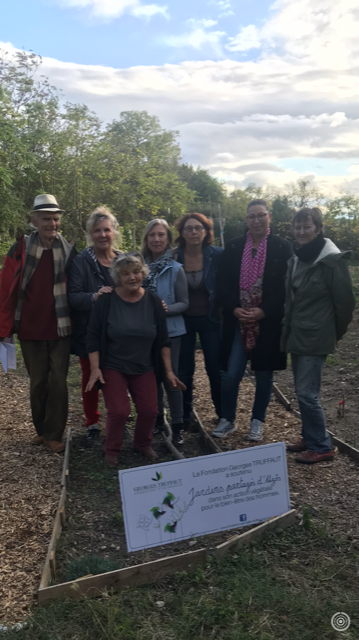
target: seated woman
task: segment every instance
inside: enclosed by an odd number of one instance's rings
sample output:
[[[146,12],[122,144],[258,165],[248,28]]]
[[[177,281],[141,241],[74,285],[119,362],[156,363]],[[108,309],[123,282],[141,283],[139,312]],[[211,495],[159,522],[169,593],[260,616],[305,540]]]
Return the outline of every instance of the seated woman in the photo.
[[[297,213],[293,220],[293,232],[296,242],[294,250],[296,254],[289,260],[286,293],[286,305],[282,339],[282,347],[291,357],[296,392],[302,420],[302,437],[298,442],[288,445],[287,450],[300,454],[295,458],[298,463],[312,464],[324,461],[332,461],[334,456],[330,435],[327,431],[324,414],[318,398],[320,392],[322,371],[328,354],[333,353],[337,343],[345,334],[351,321],[355,304],[355,298],[347,262],[351,252],[341,252],[331,240],[324,238],[321,211],[317,208],[304,208]]]
[[[111,273],[115,286],[112,292],[100,298],[93,309],[87,333],[87,347],[91,368],[91,375],[86,389],[89,393],[97,382],[101,384],[107,410],[105,455],[107,463],[111,466],[116,466],[121,449],[126,421],[130,411],[129,391],[136,408],[137,418],[135,427],[134,446],[145,457],[153,461],[159,458],[151,445],[153,429],[157,414],[157,384],[163,381],[165,374],[170,385],[175,388],[184,388],[172,371],[170,347],[166,323],[166,317],[160,298],[150,291],[145,291],[142,286],[143,278],[148,271],[141,254],[137,252],[124,253],[115,259],[111,268]]]
[[[195,368],[195,354],[197,333],[199,335],[204,357],[206,371],[209,379],[212,399],[218,418],[221,418],[220,369],[220,332],[221,328],[220,319],[214,308],[216,275],[220,256],[224,252],[222,248],[212,246],[213,238],[213,223],[202,214],[198,213],[189,213],[177,221],[175,226],[179,233],[177,240],[179,246],[177,251],[176,258],[184,267],[188,283],[189,299],[189,306],[184,316],[186,328],[186,334],[182,337],[179,366],[179,376],[188,389],[183,393],[184,409],[184,420],[185,428],[189,425],[192,411],[193,389],[193,379]]]
[[[217,282],[217,304],[223,311],[223,334],[221,350],[222,364],[222,419],[212,435],[218,437],[223,437],[236,430],[235,418],[239,385],[242,379],[249,359],[256,378],[256,390],[249,432],[245,438],[250,441],[257,442],[263,438],[263,425],[271,395],[273,382],[273,370],[286,369],[286,354],[280,352],[281,323],[284,313],[285,287],[285,276],[287,268],[287,262],[292,253],[290,242],[269,233],[272,216],[265,200],[258,199],[248,203],[246,220],[249,230],[245,236],[228,242],[219,266]]]
[[[173,259],[172,246],[172,234],[167,222],[162,219],[154,219],[146,227],[142,242],[141,251],[150,272],[143,282],[144,289],[151,291],[159,296],[166,314],[168,334],[171,340],[171,359],[173,372],[178,376],[178,369],[181,341],[181,337],[187,332],[182,314],[188,309],[188,291],[187,280],[182,266]],[[182,434],[183,428],[183,401],[182,392],[179,387],[173,389],[165,379],[164,384],[167,396],[171,417],[173,440],[175,444],[183,444]],[[163,384],[158,384],[158,414],[156,426],[161,427],[164,423]]]
[[[89,442],[98,441],[100,433],[98,404],[99,400],[99,392],[94,386],[91,392],[85,393],[90,375],[90,365],[86,345],[87,328],[93,307],[97,300],[105,293],[111,292],[114,285],[110,272],[110,267],[114,258],[120,253],[115,247],[119,234],[119,225],[114,215],[105,207],[98,207],[90,216],[87,222],[87,235],[90,246],[83,250],[72,262],[68,277],[68,301],[72,311],[71,316],[73,325],[72,342],[73,350],[79,358],[82,371],[82,397],[84,413],[86,418],[86,437]]]

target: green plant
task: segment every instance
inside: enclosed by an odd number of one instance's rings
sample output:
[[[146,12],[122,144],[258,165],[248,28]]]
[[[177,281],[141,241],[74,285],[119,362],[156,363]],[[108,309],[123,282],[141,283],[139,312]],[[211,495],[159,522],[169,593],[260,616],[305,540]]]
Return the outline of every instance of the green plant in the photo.
[[[66,573],[66,581],[72,581],[87,575],[96,575],[116,570],[120,568],[120,563],[93,555],[85,556],[85,557],[70,561],[67,566]]]
[[[123,528],[124,522],[124,518],[122,513],[121,512],[117,512],[112,514],[109,516],[109,521],[111,524],[120,528]]]

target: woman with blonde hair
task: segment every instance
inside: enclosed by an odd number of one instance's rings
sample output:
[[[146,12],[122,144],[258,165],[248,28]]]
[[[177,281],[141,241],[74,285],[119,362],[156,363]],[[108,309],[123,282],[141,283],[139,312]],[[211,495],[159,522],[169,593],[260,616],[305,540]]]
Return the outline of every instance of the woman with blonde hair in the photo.
[[[182,314],[188,309],[188,289],[186,277],[182,266],[173,259],[172,246],[172,234],[166,219],[155,219],[148,223],[143,236],[141,251],[149,270],[148,276],[144,279],[143,284],[144,289],[151,291],[160,297],[166,316],[168,334],[171,341],[171,360],[174,373],[178,376],[178,369],[181,341],[181,337],[187,332]],[[167,395],[171,418],[173,439],[176,444],[182,444],[183,418],[183,401],[181,389],[171,387],[166,379],[164,385]],[[158,384],[158,413],[156,427],[160,428],[164,424],[163,384]]]
[[[87,222],[87,235],[89,246],[78,255],[72,263],[68,278],[68,297],[73,324],[72,343],[72,349],[79,358],[82,371],[82,394],[83,406],[86,419],[86,437],[89,443],[98,441],[100,432],[98,407],[99,393],[95,388],[89,393],[84,393],[90,377],[90,365],[86,348],[86,339],[87,329],[93,307],[98,299],[104,294],[111,292],[114,285],[110,271],[113,259],[121,253],[116,248],[119,237],[119,225],[114,215],[105,206],[96,208],[91,214]]]
[[[102,385],[107,410],[105,455],[107,464],[116,467],[121,449],[126,421],[130,411],[129,392],[135,405],[137,415],[134,438],[134,448],[146,458],[153,461],[159,457],[151,446],[152,434],[157,414],[157,385],[166,377],[170,386],[174,388],[184,388],[173,372],[171,362],[170,343],[167,330],[165,312],[160,299],[154,292],[142,288],[142,282],[148,271],[141,254],[137,252],[122,254],[114,261],[111,273],[115,286],[110,295],[100,297],[92,312],[87,338],[87,346],[91,368],[91,375],[86,389],[88,393],[98,384]]]

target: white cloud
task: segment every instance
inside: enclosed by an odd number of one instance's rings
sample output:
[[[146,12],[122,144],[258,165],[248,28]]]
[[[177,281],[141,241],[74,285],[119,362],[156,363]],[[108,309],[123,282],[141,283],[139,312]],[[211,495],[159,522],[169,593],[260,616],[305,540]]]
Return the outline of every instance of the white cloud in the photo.
[[[226,46],[226,49],[233,52],[238,51],[246,51],[255,48],[260,48],[261,45],[259,32],[256,26],[252,25],[248,25],[248,26],[242,29],[238,35],[234,37],[230,37]]]
[[[97,18],[110,19],[117,18],[124,14],[127,11],[133,15],[139,17],[151,17],[156,14],[161,14],[165,17],[168,17],[167,7],[154,4],[145,5],[139,0],[60,0],[61,4],[65,6],[83,9],[89,8],[91,17]]]
[[[162,14],[166,19],[170,19],[169,18],[168,8],[165,6],[161,7],[155,4],[151,4],[147,5],[140,4],[133,7],[131,14],[137,17],[144,17],[149,18],[156,14]]]
[[[312,181],[328,190],[344,185],[350,189],[358,188],[359,130],[359,86],[357,80],[359,64],[359,48],[356,35],[359,31],[359,12],[356,0],[305,0],[278,0],[269,20],[260,31],[259,38],[263,44],[260,57],[254,61],[219,60],[190,61],[175,65],[145,66],[123,69],[65,63],[45,57],[41,73],[50,76],[51,83],[63,90],[67,100],[87,104],[104,119],[117,118],[120,110],[143,109],[159,116],[163,126],[179,130],[184,160],[207,167],[216,176],[238,186],[245,186],[249,182],[272,183],[280,186],[301,176],[310,176]],[[212,45],[220,47],[224,33],[207,31],[203,27],[195,26],[190,33],[178,36],[171,46],[212,46],[205,38],[217,33]],[[328,175],[315,175],[324,173],[327,165]]]
[[[217,56],[222,57],[223,53],[221,43],[222,38],[227,34],[223,31],[207,31],[200,26],[194,25],[190,31],[177,35],[168,35],[163,38],[163,42],[168,46],[178,48],[186,47],[195,49],[196,50],[201,50],[205,48],[212,50]]]
[[[231,3],[226,0],[212,0],[207,4],[211,5],[215,5],[220,11],[218,18],[222,18],[231,16],[235,15],[234,10],[233,12]]]
[[[206,28],[210,28],[215,25],[219,22],[217,20],[209,19],[204,19],[198,20],[191,18],[186,21],[189,25],[193,26],[197,26]]]

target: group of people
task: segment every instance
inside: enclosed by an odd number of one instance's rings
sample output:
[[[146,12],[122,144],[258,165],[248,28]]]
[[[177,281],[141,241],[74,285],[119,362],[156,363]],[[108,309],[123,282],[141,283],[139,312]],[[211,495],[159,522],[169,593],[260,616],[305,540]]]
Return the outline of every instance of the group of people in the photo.
[[[17,240],[6,257],[0,275],[0,340],[17,332],[29,377],[32,416],[37,435],[32,442],[37,445],[46,444],[53,452],[62,452],[68,405],[66,381],[71,351],[79,357],[82,373],[82,395],[88,442],[99,440],[99,389],[102,389],[107,411],[105,455],[108,465],[117,466],[132,397],[137,414],[133,447],[152,462],[158,457],[152,446],[153,434],[164,425],[164,392],[167,396],[174,444],[180,445],[191,420],[197,335],[200,341],[218,423],[211,435],[221,438],[235,431],[238,390],[249,360],[257,382],[247,441],[260,443],[273,384],[273,371],[285,369],[289,353],[302,421],[301,437],[286,448],[297,453],[296,461],[307,464],[333,460],[333,450],[319,398],[322,371],[328,354],[332,353],[351,322],[355,301],[348,266],[349,252],[341,252],[323,233],[322,215],[318,208],[303,208],[293,218],[294,252],[290,242],[271,233],[272,215],[265,200],[259,199],[249,202],[246,219],[248,230],[243,237],[229,241],[224,249],[213,246],[212,221],[198,213],[186,213],[175,225],[178,235],[174,249],[171,229],[165,219],[153,219],[145,229],[141,250],[124,253],[118,249],[119,227],[116,218],[106,207],[97,207],[87,221],[88,247],[80,253],[59,232],[62,211],[53,195],[37,195],[31,217],[34,232]]]

